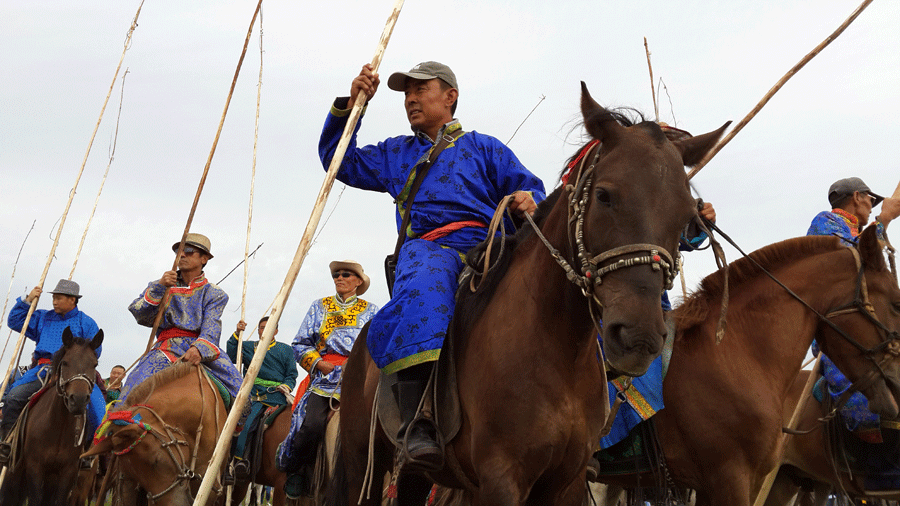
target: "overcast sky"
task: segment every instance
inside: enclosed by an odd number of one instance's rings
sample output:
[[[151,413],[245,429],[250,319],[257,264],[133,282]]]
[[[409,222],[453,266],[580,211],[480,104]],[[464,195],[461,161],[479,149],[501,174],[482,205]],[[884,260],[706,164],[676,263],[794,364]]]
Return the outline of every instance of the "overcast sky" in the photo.
[[[382,78],[426,60],[439,60],[454,69],[460,85],[459,119],[465,129],[490,134],[505,142],[542,97],[546,97],[508,145],[551,191],[562,165],[584,139],[577,128],[580,80],[602,105],[635,107],[654,118],[643,36],[649,40],[656,86],[663,82],[659,118],[697,135],[742,118],[781,76],[844,21],[857,6],[857,0],[569,2],[477,0],[449,2],[406,1],[382,64]],[[171,244],[180,238],[207,159],[256,2],[146,0],[121,74],[128,68],[115,157],[74,275],[84,295],[79,305],[107,333],[99,368],[105,375],[116,362],[128,366],[143,352],[150,330],[136,325],[126,306],[173,264]],[[853,175],[862,177],[877,194],[890,195],[900,179],[897,157],[900,74],[900,1],[876,0],[842,36],[796,75],[720,154],[693,180],[700,195],[718,208],[718,224],[747,251],[805,232],[813,215],[828,208],[826,193],[832,181]],[[11,287],[9,306],[39,282],[55,233],[109,87],[139,0],[72,2],[33,0],[0,4],[2,69],[0,80],[0,288]],[[319,132],[333,97],[349,94],[349,82],[372,57],[393,0],[306,2],[267,0],[263,8],[263,72],[251,249],[264,242],[251,264],[246,310],[248,322],[257,320],[274,299],[295,253],[325,174],[316,154]],[[303,265],[281,321],[278,339],[289,343],[313,299],[334,293],[326,264],[335,259],[357,259],[373,279],[365,298],[382,306],[388,298],[382,271],[382,258],[393,250],[396,234],[391,197],[335,185],[317,239]],[[214,256],[205,273],[216,283],[244,257],[260,53],[257,23],[192,228],[210,237]],[[122,85],[120,73],[74,199],[44,287],[48,291],[70,272],[108,160]],[[400,95],[382,85],[364,118],[359,140],[364,145],[409,132]],[[238,269],[220,285],[232,297],[223,316],[222,347],[240,316],[243,269]],[[688,254],[685,268],[689,288],[715,269],[711,252]],[[15,259],[32,222],[36,223],[11,281]],[[5,324],[0,330],[0,342],[10,333]],[[52,307],[46,295],[38,308]]]

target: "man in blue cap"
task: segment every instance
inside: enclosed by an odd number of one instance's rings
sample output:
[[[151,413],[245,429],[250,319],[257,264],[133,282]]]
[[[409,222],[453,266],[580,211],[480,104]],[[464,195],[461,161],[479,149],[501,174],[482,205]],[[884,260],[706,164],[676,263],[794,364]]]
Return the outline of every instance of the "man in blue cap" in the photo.
[[[62,335],[67,326],[75,337],[91,340],[100,329],[92,318],[78,309],[77,304],[81,297],[79,285],[73,281],[61,279],[53,291],[53,310],[35,310],[30,320],[25,336],[35,342],[35,350],[33,354],[33,366],[24,375],[11,385],[2,402],[3,419],[0,423],[0,437],[5,439],[31,395],[40,390],[49,375],[53,354],[63,346]],[[28,312],[33,301],[41,296],[42,291],[40,287],[35,287],[24,299],[19,297],[8,315],[8,327],[17,332],[21,332]],[[88,414],[89,429],[96,429],[105,412],[104,397],[99,387],[95,384],[92,392]],[[99,359],[102,347],[98,347],[96,351]]]

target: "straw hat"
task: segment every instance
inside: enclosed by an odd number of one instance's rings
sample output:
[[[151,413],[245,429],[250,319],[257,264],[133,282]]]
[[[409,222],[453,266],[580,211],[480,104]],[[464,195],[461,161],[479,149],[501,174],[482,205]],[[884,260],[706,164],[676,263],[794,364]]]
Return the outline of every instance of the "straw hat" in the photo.
[[[342,261],[332,261],[329,265],[330,273],[334,273],[341,270],[345,270],[353,272],[362,280],[362,284],[357,288],[356,295],[362,295],[369,288],[370,282],[370,278],[365,274],[362,266],[358,263],[352,260],[346,260]]]
[[[210,240],[204,235],[197,233],[187,233],[185,240],[185,245],[188,245],[196,247],[205,252],[209,256],[210,260],[213,256],[210,251],[211,247]],[[175,242],[172,247],[173,251],[177,252],[178,250],[179,242]]]

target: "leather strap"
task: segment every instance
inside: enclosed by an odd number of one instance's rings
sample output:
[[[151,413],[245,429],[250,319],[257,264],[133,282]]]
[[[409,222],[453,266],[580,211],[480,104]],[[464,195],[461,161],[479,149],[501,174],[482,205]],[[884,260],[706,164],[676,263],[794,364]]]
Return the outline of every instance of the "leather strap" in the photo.
[[[428,171],[441,152],[451,143],[460,137],[464,132],[461,128],[449,134],[443,134],[430,153],[428,157],[418,168],[409,193],[406,199],[406,212],[402,222],[393,256],[397,257],[406,237],[406,231],[409,226],[411,219],[411,210],[415,196],[425,177]]]

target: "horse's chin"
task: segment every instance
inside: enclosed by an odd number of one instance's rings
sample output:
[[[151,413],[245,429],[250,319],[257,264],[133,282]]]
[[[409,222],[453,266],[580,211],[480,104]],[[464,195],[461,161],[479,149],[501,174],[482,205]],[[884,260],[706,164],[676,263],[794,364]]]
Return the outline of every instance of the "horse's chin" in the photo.
[[[894,378],[889,376],[880,380],[875,383],[876,388],[875,392],[867,396],[869,400],[869,408],[883,418],[889,420],[896,420],[900,415],[900,404],[897,399],[900,399],[900,382]]]
[[[639,351],[631,350],[625,354],[618,354],[611,352],[609,347],[604,346],[608,372],[615,373],[614,376],[626,376],[637,377],[645,374],[654,360],[659,356],[660,351],[651,352],[644,348]]]

